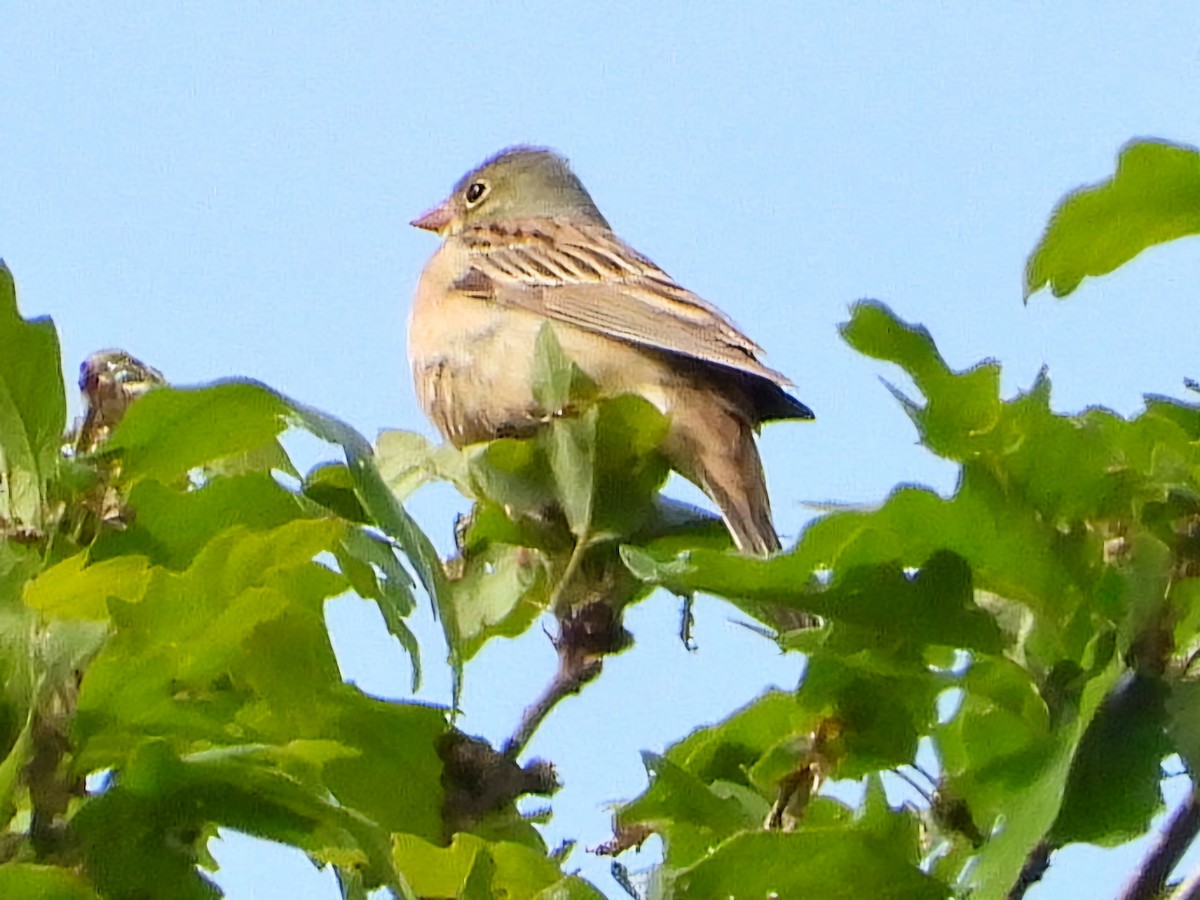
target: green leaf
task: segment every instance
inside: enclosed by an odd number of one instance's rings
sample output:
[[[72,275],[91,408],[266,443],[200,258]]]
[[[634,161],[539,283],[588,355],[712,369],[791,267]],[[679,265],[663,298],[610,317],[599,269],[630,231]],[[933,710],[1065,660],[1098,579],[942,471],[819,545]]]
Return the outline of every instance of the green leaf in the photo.
[[[643,760],[651,779],[651,786],[639,798],[621,808],[617,822],[624,827],[640,824],[650,826],[664,837],[668,862],[674,869],[689,865],[703,858],[714,845],[742,830],[760,827],[761,821],[750,814],[738,800],[704,782],[664,756],[643,752]]]
[[[46,746],[46,723],[54,720],[46,711],[61,708],[63,698],[73,695],[79,671],[84,670],[108,637],[108,630],[103,623],[73,620],[45,622],[28,610],[0,612],[0,673],[3,677],[3,697],[0,703],[0,747],[4,757],[0,765],[0,828],[6,827],[18,812],[28,813],[27,800],[31,768]]]
[[[1178,620],[1175,627],[1173,638],[1176,647],[1193,647],[1200,636],[1200,576],[1178,580],[1171,587],[1170,596],[1173,608],[1178,611]],[[1200,764],[1200,754],[1196,760]],[[1199,743],[1196,750],[1200,750]]]
[[[921,844],[921,826],[917,815],[910,807],[893,808],[889,803],[880,773],[876,772],[867,776],[864,797],[855,817],[855,831],[876,838],[894,854],[912,864],[919,864],[923,855]]]
[[[1168,727],[1173,745],[1183,758],[1190,772],[1200,771],[1200,682],[1193,680],[1175,680],[1170,683],[1170,690],[1166,703],[1169,719]]]
[[[449,444],[435,446],[425,437],[416,433],[397,430],[384,430],[379,433],[375,446],[381,476],[397,498],[403,500],[422,485],[434,480],[449,481],[469,495],[469,477],[467,459],[461,451]]]
[[[0,828],[7,829],[18,809],[16,797],[18,789],[21,785],[24,773],[34,754],[32,737],[33,717],[31,707],[27,712],[24,724],[16,738],[7,749],[7,754],[0,764]],[[0,872],[4,871],[4,866],[0,865]]]
[[[346,751],[321,762],[319,779],[323,789],[333,794],[343,806],[368,817],[386,830],[410,832],[434,841],[443,838],[441,764],[436,745],[447,728],[444,712],[428,705],[378,701],[343,683],[320,615],[291,614],[263,624],[246,640],[236,670],[239,677],[233,686],[246,701],[235,716],[240,735],[267,743],[287,744],[299,737],[314,741],[333,742]]]
[[[596,386],[563,351],[550,321],[546,321],[542,326],[536,340],[533,370],[533,394],[536,402],[547,417],[555,417],[567,412],[576,404],[593,399],[596,393]]]
[[[386,534],[397,542],[411,564],[442,623],[456,686],[460,683],[462,663],[454,649],[453,637],[457,628],[441,561],[437,551],[429,539],[385,485],[376,468],[368,446],[366,455],[348,454],[350,469],[354,477],[358,496],[374,523]]]
[[[564,876],[555,863],[531,848],[511,842],[488,842],[473,834],[456,834],[450,845],[444,848],[404,835],[396,835],[393,845],[395,863],[418,895],[433,897],[460,897],[466,900],[487,900],[494,897],[522,897],[564,900],[597,900],[603,896],[580,878]]]
[[[340,445],[345,452],[347,467],[359,502],[371,521],[396,542],[411,564],[441,619],[454,675],[456,700],[461,682],[461,664],[454,647],[455,625],[453,619],[454,612],[447,599],[445,576],[440,557],[428,536],[424,534],[388,487],[380,474],[371,445],[356,431],[338,419],[289,400],[289,406],[297,421],[322,440]]]
[[[342,521],[296,519],[272,529],[227,528],[209,540],[182,573],[155,567],[140,602],[108,601],[116,633],[86,672],[79,697],[76,729],[78,764],[86,769],[110,767],[120,772],[118,787],[84,804],[90,866],[115,893],[140,890],[141,876],[126,873],[120,863],[147,852],[163,857],[147,872],[177,896],[205,896],[210,886],[192,872],[211,824],[219,824],[300,846],[317,859],[363,875],[366,885],[402,884],[391,871],[385,834],[404,830],[434,841],[442,838],[442,766],[436,743],[446,729],[445,714],[428,706],[377,701],[343,683],[324,623],[323,602],[346,589],[345,580],[313,559],[327,551],[357,560],[346,547],[361,539],[378,543],[353,547],[384,578],[407,578],[386,559],[391,548]]]
[[[684,547],[727,548],[732,546],[732,540],[719,515],[694,505],[658,494],[653,499],[653,509],[644,524],[634,536],[646,546],[664,550],[675,544]]]
[[[493,897],[492,884],[496,869],[495,863],[490,854],[486,852],[474,854],[470,871],[463,883],[462,890],[460,896],[466,900],[488,900]]]
[[[531,439],[502,438],[489,443],[471,457],[469,463],[474,488],[473,494],[487,499],[509,510],[512,517],[521,518],[556,506],[555,484],[547,454],[540,441]]]
[[[341,463],[324,463],[315,467],[306,475],[302,489],[305,497],[348,520],[361,523],[367,523],[369,518],[356,495],[354,480],[347,466]]]
[[[812,523],[792,553],[760,560],[686,546],[673,558],[654,545],[621,548],[625,564],[640,578],[684,594],[702,590],[724,596],[775,629],[780,646],[809,654],[808,668],[797,696],[798,721],[777,723],[777,742],[768,748],[720,739],[721,725],[684,743],[712,747],[726,777],[766,795],[809,757],[815,723],[833,721],[838,736],[821,750],[832,777],[866,775],[913,759],[920,737],[932,734],[944,766],[938,796],[950,797],[977,837],[952,839],[955,865],[935,868],[985,898],[1006,896],[1031,851],[1045,841],[1088,840],[1109,843],[1143,831],[1158,806],[1159,761],[1168,750],[1162,692],[1113,690],[1130,659],[1171,666],[1173,646],[1193,648],[1200,625],[1189,577],[1196,563],[1194,524],[1200,514],[1200,409],[1152,397],[1144,414],[1128,420],[1098,408],[1073,417],[1052,412],[1049,380],[1041,375],[1027,393],[1001,400],[997,366],[952,372],[928,334],[875,304],[859,304],[843,333],[862,352],[900,364],[924,396],[924,403],[901,397],[928,447],[962,464],[958,488],[949,499],[919,488],[901,487],[877,510],[838,510]],[[698,854],[713,836],[688,831],[691,821],[708,821],[682,805],[702,787],[714,788],[709,762],[670,752],[667,757],[699,781],[675,796],[652,787],[636,804],[667,797],[676,805],[653,810],[652,827],[669,837],[665,879],[680,887],[679,865],[714,865],[719,851],[699,862],[672,856],[671,841]],[[1171,698],[1172,734],[1187,754],[1200,744],[1189,710],[1195,699],[1177,685]],[[861,817],[911,847],[912,817],[893,816],[870,790]],[[949,722],[937,724],[935,701],[950,687],[962,687],[961,705]],[[818,613],[824,627],[795,629],[796,612]],[[801,833],[817,823],[815,800],[799,824]],[[1129,780],[1130,792],[1114,801],[1110,785]]]
[[[840,760],[836,771],[837,777],[856,778],[874,771],[908,763],[915,757],[920,737],[930,731],[936,720],[936,697],[950,685],[944,677],[931,672],[919,656],[902,653],[891,654],[856,641],[852,633],[845,642],[868,648],[852,651],[846,646],[835,650],[823,648],[811,659],[798,695],[799,701],[812,711],[824,711],[839,723],[844,758]],[[766,775],[761,766],[751,773],[756,781],[762,782]]]
[[[79,553],[44,571],[26,586],[24,599],[27,606],[50,618],[105,619],[109,617],[107,603],[110,597],[116,597],[128,602],[136,602],[141,599],[149,583],[151,575],[146,558],[137,556],[125,556],[86,566],[86,554]]]
[[[347,526],[333,520],[297,520],[265,532],[251,532],[243,526],[228,529],[207,544],[184,573],[155,568],[139,602],[109,599],[109,613],[118,631],[86,672],[79,698],[77,725],[81,755],[97,754],[96,766],[116,765],[133,734],[173,735],[181,752],[200,736],[221,744],[232,737],[230,718],[247,697],[229,675],[247,666],[246,643],[267,623],[278,618],[304,616],[320,630],[311,647],[292,647],[289,652],[304,660],[305,672],[324,672],[341,683],[323,627],[322,603],[345,590],[345,580],[312,560],[317,554],[337,547]]]
[[[563,542],[544,526],[553,523],[555,510],[561,512],[574,539],[589,542],[610,538],[629,539],[643,532],[648,536],[673,525],[668,518],[660,518],[655,499],[669,471],[658,449],[666,433],[667,418],[641,397],[627,395],[588,403],[552,420],[531,438],[495,440],[473,456],[470,465],[474,486],[472,496],[505,509],[533,544],[548,550],[562,549]],[[507,542],[518,543],[515,533]]]
[[[554,481],[558,504],[565,516],[569,527],[578,540],[586,541],[592,532],[593,506],[595,493],[596,445],[598,410],[593,405],[578,417],[554,419],[548,430],[547,455]]]
[[[386,836],[374,823],[328,800],[310,785],[273,765],[271,757],[256,748],[231,748],[179,758],[160,740],[143,744],[122,770],[115,785],[86,804],[73,819],[84,851],[87,871],[105,896],[217,897],[220,892],[196,871],[209,830],[204,825],[214,823],[303,848],[318,860],[360,865],[368,870],[370,884],[400,885],[388,852]]]
[[[370,698],[348,688],[335,695],[328,711],[337,716],[327,734],[357,751],[356,755],[337,758],[326,765],[322,777],[340,804],[369,818],[389,833],[412,833],[428,841],[444,840],[442,812],[443,796],[441,781],[443,766],[436,745],[447,729],[445,711],[421,704],[387,702]]]
[[[1060,811],[1049,838],[1056,846],[1074,842],[1087,842],[1108,846],[1121,844],[1148,831],[1152,818],[1164,808],[1160,784],[1162,776],[1161,760],[1173,750],[1165,732],[1167,685],[1151,676],[1131,673],[1115,686],[1100,707],[1079,744],[1070,771]]]
[[[938,741],[951,791],[961,797],[986,835],[996,823],[1004,826],[990,836],[979,851],[969,879],[979,900],[998,900],[1007,896],[1031,850],[1046,838],[1059,813],[1078,744],[1121,672],[1120,658],[1110,653],[1105,661],[1102,654],[1093,673],[1082,672],[1057,723],[1038,711],[1033,727],[1011,715],[1007,721],[1018,726],[1015,730],[1000,721],[991,722],[994,706],[972,703],[973,685],[969,684],[963,706],[954,720],[939,733]],[[1020,702],[1006,685],[1002,694]]]
[[[99,897],[85,880],[61,867],[56,866],[11,862],[0,866],[0,895],[9,900],[99,900]]]
[[[1055,298],[1070,294],[1085,277],[1110,273],[1150,246],[1200,232],[1200,154],[1193,148],[1161,141],[1141,140],[1130,142],[1120,151],[1115,177],[1094,186],[1079,189],[1066,197],[1055,210],[1043,236],[1026,263],[1024,292],[1026,297],[1048,284]]]
[[[882,562],[871,565],[847,565],[828,586],[812,579],[811,558],[803,552],[808,544],[808,536],[796,554],[761,560],[738,555],[698,550],[666,563],[632,547],[623,548],[624,559],[636,576],[682,594],[700,591],[726,597],[748,611],[770,620],[771,610],[784,607],[816,613],[831,620],[872,630],[882,636],[902,636],[909,641],[993,650],[1003,645],[1001,635],[993,620],[974,604],[971,569],[955,553],[939,551],[920,564],[920,570],[911,577],[903,569],[914,562],[902,556],[903,563]]]
[[[463,661],[471,659],[488,639],[495,637],[515,637],[525,632],[545,609],[549,596],[548,574],[545,563],[537,552],[520,547],[491,542],[485,548],[466,557],[462,573],[449,584],[451,601],[455,606],[456,642]]]
[[[26,582],[33,577],[43,568],[44,562],[37,549],[11,540],[0,540],[0,609],[17,606],[23,593]]]
[[[397,558],[390,544],[361,529],[351,529],[343,542],[341,551],[336,553],[341,569],[355,591],[361,597],[375,601],[389,631],[399,642],[413,661],[413,675],[412,688],[414,692],[419,688],[421,675],[419,648],[416,638],[403,619],[416,608],[413,593],[414,583]]]
[[[39,528],[44,524],[43,507],[48,483],[56,471],[66,416],[66,406],[60,349],[54,324],[47,318],[25,321],[18,314],[13,278],[7,267],[0,260],[0,346],[5,350],[0,356],[0,519]]]
[[[657,506],[656,501],[669,473],[669,469],[659,449],[667,433],[669,419],[650,403],[638,395],[624,395],[599,403],[595,432],[595,451],[596,469],[593,493],[593,532],[623,540],[664,526],[663,507]],[[682,504],[674,506],[674,513],[684,513],[680,508]],[[688,524],[695,524],[695,519],[688,518]]]
[[[699,729],[667,750],[665,757],[707,783],[722,781],[749,784],[748,774],[752,766],[767,752],[784,741],[806,738],[813,729],[817,717],[790,692],[770,691],[717,725]]]
[[[926,875],[878,839],[841,825],[824,828],[804,828],[794,833],[746,832],[735,835],[689,868],[674,875],[674,896],[699,898],[720,897],[803,897],[846,898],[859,897],[944,900],[948,893],[947,887]]]
[[[444,575],[440,558],[431,541],[419,528],[381,477],[371,446],[358,432],[338,419],[291,401],[291,409],[303,426],[319,438],[341,445],[346,454],[347,466],[359,500],[374,524],[396,541],[411,563],[426,592],[439,610],[443,609]]]
[[[123,482],[131,484],[148,477],[167,483],[185,477],[191,470],[222,459],[258,450],[274,441],[288,426],[291,410],[287,401],[261,384],[247,380],[219,382],[203,388],[181,389],[163,386],[148,393],[132,406],[100,452],[105,456],[119,454],[122,461],[120,475]]]
[[[1002,404],[998,396],[1000,369],[995,363],[984,363],[964,372],[953,372],[941,356],[927,330],[899,320],[885,305],[872,301],[860,301],[852,307],[851,320],[839,329],[846,342],[865,355],[895,363],[905,370],[929,401],[923,407],[897,393],[920,432],[923,442],[934,452],[951,459],[966,459],[971,455],[980,435],[988,434],[997,426]]]
[[[250,473],[268,473],[276,470],[299,479],[299,474],[279,440],[273,439],[257,447],[219,458],[205,467],[205,475],[209,477],[218,476],[234,476]]]
[[[235,526],[243,526],[255,532],[263,532],[311,515],[292,493],[282,488],[269,473],[249,473],[232,477],[214,477],[195,490],[180,490],[155,480],[140,481],[129,492],[126,503],[134,512],[133,521],[124,529],[104,532],[90,550],[93,562],[131,554],[143,554],[155,564],[178,570],[186,569],[204,546],[223,530]]]

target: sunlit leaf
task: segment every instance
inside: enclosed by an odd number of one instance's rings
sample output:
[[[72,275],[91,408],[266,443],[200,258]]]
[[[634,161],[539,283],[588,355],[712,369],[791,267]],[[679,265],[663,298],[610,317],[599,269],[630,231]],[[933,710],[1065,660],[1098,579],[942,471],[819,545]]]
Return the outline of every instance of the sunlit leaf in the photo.
[[[464,562],[464,572],[450,583],[450,597],[456,609],[457,638],[464,661],[471,659],[483,644],[492,637],[514,637],[523,633],[545,610],[549,594],[545,564],[537,552],[523,548],[493,542],[480,552],[472,553]]]
[[[677,896],[700,897],[864,897],[904,899],[927,898],[941,900],[947,896],[947,887],[926,875],[873,836],[842,826],[804,829],[794,833],[746,832],[736,835],[689,868],[674,875],[673,884]]]
[[[23,320],[17,310],[14,280],[8,268],[0,261],[0,373],[0,518],[38,528],[43,524],[43,502],[47,485],[56,468],[66,418],[66,405],[59,345],[55,327],[49,319]]]
[[[412,432],[396,430],[384,430],[379,433],[375,446],[381,476],[398,499],[402,500],[422,485],[434,480],[448,480],[461,490],[465,490],[468,483],[467,459],[461,451],[449,444],[434,445],[422,435]]]
[[[991,727],[975,728],[976,723],[987,726],[991,709],[968,707],[972,692],[968,685],[967,702],[947,730],[961,734],[961,739],[946,733],[939,742],[944,754],[944,765],[956,793],[962,797],[985,832],[995,825],[1003,826],[981,847],[971,873],[971,884],[977,886],[974,895],[989,900],[1006,897],[1030,851],[1048,835],[1061,807],[1071,766],[1081,738],[1120,673],[1120,660],[1114,657],[1091,677],[1081,672],[1080,685],[1073,689],[1070,714],[1055,728],[1039,732],[1028,730],[1009,736],[999,721]]]
[[[923,441],[938,454],[951,459],[966,459],[974,452],[980,436],[989,434],[996,426],[1000,414],[999,367],[993,363],[984,363],[964,372],[953,372],[938,352],[931,336],[923,327],[911,325],[900,320],[881,304],[864,300],[854,305],[850,322],[841,326],[842,337],[862,354],[899,364],[910,376],[927,399],[925,406],[906,400],[905,407],[919,430]]]
[[[121,477],[128,484],[148,477],[167,482],[184,477],[193,469],[212,462],[259,449],[270,443],[287,428],[291,411],[285,400],[264,386],[252,381],[227,381],[202,388],[182,389],[164,386],[148,393],[131,407],[102,450],[105,455],[119,454],[122,460]]]
[[[0,895],[9,900],[99,900],[99,896],[85,880],[61,867],[28,863],[11,862],[0,866]]]
[[[1027,261],[1024,288],[1026,297],[1048,284],[1055,298],[1070,294],[1086,276],[1106,275],[1152,245],[1200,232],[1200,152],[1190,147],[1153,140],[1135,140],[1126,145],[1119,154],[1115,175],[1108,181],[1070,193],[1055,210],[1046,231]]]
[[[126,503],[134,512],[133,520],[124,529],[105,532],[91,549],[90,558],[96,561],[120,555],[142,554],[157,564],[173,569],[185,569],[204,546],[223,530],[240,525],[255,531],[265,531],[311,515],[298,501],[296,496],[282,487],[268,473],[249,473],[237,476],[212,478],[198,490],[182,490],[152,479],[140,482],[129,491]]]
[[[755,820],[737,800],[714,789],[694,775],[665,757],[643,752],[643,760],[651,779],[651,786],[640,798],[622,807],[618,817],[619,824],[624,828],[634,824],[648,825],[663,836],[669,861],[673,867],[685,866],[703,858],[711,847],[742,830],[761,826],[761,820]]]
[[[115,597],[127,602],[137,602],[143,596],[151,576],[147,559],[139,556],[124,556],[87,566],[85,554],[77,554],[43,572],[27,585],[24,598],[26,605],[48,617],[61,617],[87,619],[107,619],[109,598]]]
[[[557,416],[569,411],[573,405],[586,402],[594,398],[597,387],[564,352],[559,343],[552,324],[548,321],[542,325],[536,340],[532,384],[535,399],[546,416]]]
[[[528,847],[510,842],[489,842],[471,834],[457,834],[448,847],[439,847],[405,835],[396,836],[393,849],[396,866],[420,896],[458,897],[483,900],[495,897],[523,897],[562,900],[598,900],[602,895],[582,879],[562,875],[557,864]]]

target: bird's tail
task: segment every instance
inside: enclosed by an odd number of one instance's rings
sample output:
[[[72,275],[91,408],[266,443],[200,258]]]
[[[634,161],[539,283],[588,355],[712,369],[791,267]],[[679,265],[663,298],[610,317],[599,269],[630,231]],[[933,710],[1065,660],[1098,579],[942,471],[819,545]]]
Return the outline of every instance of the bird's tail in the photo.
[[[774,528],[764,474],[759,455],[752,436],[748,434],[739,451],[726,460],[714,460],[700,485],[717,503],[727,527],[738,549],[747,554],[764,557],[781,549],[781,542]]]
[[[766,556],[782,548],[774,527],[762,464],[756,446],[754,429],[748,421],[730,410],[710,403],[681,405],[673,411],[671,431],[664,449],[673,467],[707,493],[718,506],[728,529],[739,551],[757,556]]]

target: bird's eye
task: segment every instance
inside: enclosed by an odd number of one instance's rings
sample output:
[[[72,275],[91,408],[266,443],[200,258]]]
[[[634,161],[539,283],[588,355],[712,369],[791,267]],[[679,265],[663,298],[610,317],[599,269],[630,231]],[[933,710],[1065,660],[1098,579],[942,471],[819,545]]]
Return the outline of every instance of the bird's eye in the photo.
[[[487,193],[489,188],[487,184],[481,181],[475,181],[466,189],[465,198],[468,205],[476,205]]]

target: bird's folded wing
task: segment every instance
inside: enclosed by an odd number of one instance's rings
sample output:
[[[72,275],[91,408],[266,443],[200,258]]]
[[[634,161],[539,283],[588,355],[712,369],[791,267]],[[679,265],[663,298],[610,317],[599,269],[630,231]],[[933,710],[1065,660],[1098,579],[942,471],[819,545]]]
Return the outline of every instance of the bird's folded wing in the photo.
[[[763,377],[779,385],[791,384],[785,377],[758,362],[759,348],[713,305],[675,283],[664,271],[603,228],[555,220],[533,220],[466,229],[460,236],[469,252],[469,268],[455,287],[482,299],[523,309],[588,330],[659,350],[668,351]]]

